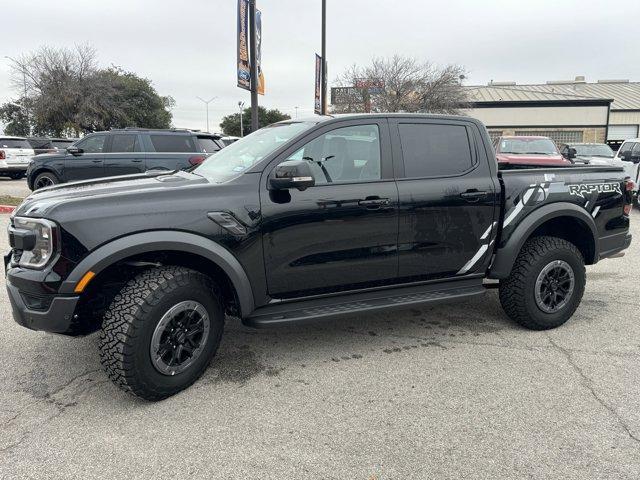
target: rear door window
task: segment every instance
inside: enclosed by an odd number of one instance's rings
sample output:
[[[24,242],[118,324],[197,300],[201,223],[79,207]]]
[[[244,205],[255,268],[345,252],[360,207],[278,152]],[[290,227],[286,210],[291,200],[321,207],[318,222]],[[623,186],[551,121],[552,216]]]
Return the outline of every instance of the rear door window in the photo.
[[[202,137],[198,137],[198,142],[201,148],[202,152],[207,153],[213,153],[219,151],[221,148],[213,137]]]
[[[439,177],[460,175],[472,168],[473,160],[469,139],[466,127],[462,125],[457,125],[422,123],[411,124],[406,122],[398,125],[404,163],[405,178]]]
[[[156,152],[169,153],[189,153],[198,152],[193,139],[190,135],[154,135],[150,135],[151,142]]]
[[[135,152],[139,151],[138,147],[137,136],[136,134],[116,134],[112,136],[111,151],[113,153],[118,153]]]
[[[4,138],[0,138],[0,148],[11,148],[30,149],[33,147],[29,144],[27,140],[19,139]]]

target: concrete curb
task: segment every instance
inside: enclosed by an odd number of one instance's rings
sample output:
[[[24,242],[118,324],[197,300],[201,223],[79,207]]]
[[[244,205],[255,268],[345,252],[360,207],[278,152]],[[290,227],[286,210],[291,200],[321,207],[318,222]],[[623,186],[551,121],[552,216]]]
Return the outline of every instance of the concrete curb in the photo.
[[[5,205],[0,205],[0,213],[12,213],[15,209],[16,208],[15,206]]]

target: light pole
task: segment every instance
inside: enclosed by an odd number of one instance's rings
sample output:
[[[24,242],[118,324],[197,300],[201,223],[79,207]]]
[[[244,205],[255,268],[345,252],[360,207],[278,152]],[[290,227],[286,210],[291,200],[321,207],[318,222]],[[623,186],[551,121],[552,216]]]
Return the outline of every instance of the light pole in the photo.
[[[326,99],[327,91],[327,70],[326,47],[326,0],[322,0],[322,23],[321,46],[322,67],[321,78],[321,114],[326,116],[327,110],[327,103]]]
[[[240,112],[240,137],[243,137],[243,112],[245,103],[243,101],[239,101],[238,104]]]
[[[206,107],[206,131],[209,132],[209,103],[219,97],[215,97],[215,96],[208,100],[206,100],[198,96],[196,98],[205,103]]]
[[[294,107],[295,109],[295,119],[298,119],[298,111],[299,107],[298,106]]]
[[[27,135],[31,135],[31,131],[28,106],[27,93],[28,93],[26,77],[26,72],[24,66],[20,65],[23,77],[23,86],[24,90],[23,103],[22,108],[24,108],[24,111],[27,128]],[[15,65],[19,65],[19,62],[13,58],[9,56],[5,56],[3,57],[11,61]]]

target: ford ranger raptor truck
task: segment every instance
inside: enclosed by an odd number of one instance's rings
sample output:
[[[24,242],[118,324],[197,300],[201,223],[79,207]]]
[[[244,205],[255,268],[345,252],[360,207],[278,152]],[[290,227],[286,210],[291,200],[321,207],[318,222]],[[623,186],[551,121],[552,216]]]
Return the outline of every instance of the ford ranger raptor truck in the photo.
[[[541,330],[558,327],[571,318],[582,300],[586,279],[585,266],[619,254],[630,245],[629,222],[633,185],[619,166],[537,166],[499,169],[488,133],[479,121],[466,117],[407,114],[374,114],[285,121],[263,128],[218,152],[192,171],[154,172],[89,180],[35,190],[13,213],[9,228],[11,250],[5,258],[7,286],[15,320],[26,328],[74,336],[99,332],[100,358],[109,377],[122,389],[149,400],[163,399],[193,384],[207,368],[220,343],[226,318],[237,317],[248,327],[285,325],[347,314],[366,314],[377,310],[467,299],[485,293],[487,284],[498,285],[500,302],[509,317],[526,328]]]

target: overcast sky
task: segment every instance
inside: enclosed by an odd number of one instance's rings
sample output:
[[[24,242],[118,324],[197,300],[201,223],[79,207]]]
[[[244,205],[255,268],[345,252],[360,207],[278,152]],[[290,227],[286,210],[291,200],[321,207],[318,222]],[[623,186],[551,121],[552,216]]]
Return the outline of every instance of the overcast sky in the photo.
[[[399,53],[442,64],[462,64],[470,72],[465,84],[483,84],[491,80],[533,83],[584,76],[589,80],[621,78],[640,81],[639,38],[636,25],[640,15],[640,0],[595,1],[589,0],[503,0],[449,0],[440,2],[420,0],[328,0],[328,31],[327,53],[330,83],[347,65],[367,63],[373,56],[388,56]],[[0,103],[17,94],[10,89],[8,63],[4,56],[16,56],[43,45],[72,47],[75,43],[95,46],[102,66],[114,64],[150,79],[160,94],[174,96],[173,124],[178,127],[205,129],[205,107],[196,97],[218,97],[210,106],[211,130],[216,130],[221,116],[237,111],[238,100],[249,102],[249,93],[236,87],[236,0],[112,0],[100,2],[81,0],[2,0],[0,55]],[[266,79],[266,96],[260,98],[260,104],[294,115],[296,105],[300,116],[313,113],[314,53],[320,51],[320,0],[258,0],[258,7],[263,13],[263,69]]]

